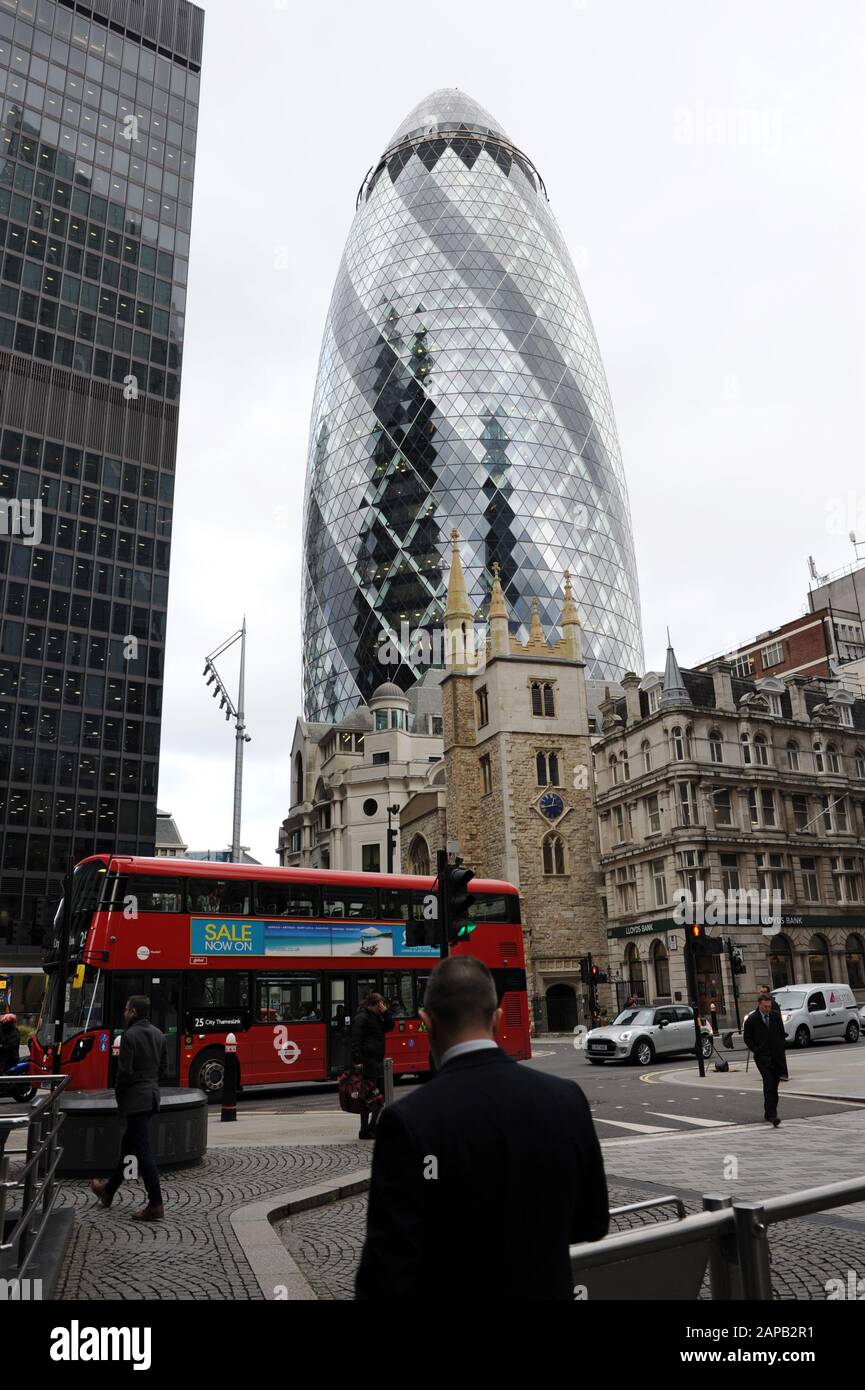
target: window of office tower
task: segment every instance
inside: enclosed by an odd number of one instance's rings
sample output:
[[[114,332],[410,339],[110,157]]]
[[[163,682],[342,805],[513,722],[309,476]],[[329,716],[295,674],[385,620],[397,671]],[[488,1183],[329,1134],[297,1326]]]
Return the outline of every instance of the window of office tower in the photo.
[[[162,0],[160,7],[103,6],[108,18],[45,0],[0,0],[0,68],[7,74],[0,119],[0,378],[14,386],[0,393],[0,500],[22,525],[0,540],[5,584],[0,592],[0,777],[14,788],[14,818],[0,819],[0,939],[39,944],[60,895],[60,878],[70,862],[104,849],[147,854],[153,850],[171,523],[204,12],[183,0]]]

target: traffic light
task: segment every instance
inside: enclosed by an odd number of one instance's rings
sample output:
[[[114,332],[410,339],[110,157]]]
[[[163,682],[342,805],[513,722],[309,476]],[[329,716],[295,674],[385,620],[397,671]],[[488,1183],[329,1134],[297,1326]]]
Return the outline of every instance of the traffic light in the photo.
[[[693,944],[702,942],[706,939],[704,925],[695,923],[688,926],[688,939]]]
[[[579,958],[580,976],[581,982],[585,984],[589,984],[591,980],[589,961],[587,957],[583,957]]]
[[[604,984],[608,982],[608,977],[605,971],[593,963],[591,969],[591,981],[595,984]]]
[[[468,940],[475,929],[476,923],[469,920],[469,908],[471,897],[467,886],[474,876],[474,871],[464,866],[458,858],[453,865],[449,865],[445,877],[445,893],[447,901],[448,940],[451,944]]]

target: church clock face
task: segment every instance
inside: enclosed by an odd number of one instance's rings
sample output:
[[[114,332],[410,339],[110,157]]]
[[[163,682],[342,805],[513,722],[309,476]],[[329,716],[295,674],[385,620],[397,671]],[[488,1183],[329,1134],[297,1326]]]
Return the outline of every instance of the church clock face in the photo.
[[[538,805],[541,813],[551,820],[557,820],[562,814],[564,810],[564,803],[560,795],[554,792],[547,792],[540,799]]]

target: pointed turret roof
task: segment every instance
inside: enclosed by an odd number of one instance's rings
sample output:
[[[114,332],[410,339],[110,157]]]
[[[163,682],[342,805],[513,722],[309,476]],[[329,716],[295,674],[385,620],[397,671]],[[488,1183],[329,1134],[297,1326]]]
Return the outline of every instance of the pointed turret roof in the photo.
[[[669,629],[667,631],[668,643],[662,695],[659,703],[662,709],[682,705],[692,705],[691,697],[684,684],[680,669],[671,643]]]
[[[451,564],[448,582],[447,598],[444,616],[446,624],[458,624],[463,621],[472,622],[473,613],[468,596],[461,561],[459,546],[459,533],[455,527],[451,532]]]
[[[491,590],[488,616],[490,621],[494,619],[508,619],[508,612],[500,579],[499,562],[494,560],[492,567],[493,579]]]

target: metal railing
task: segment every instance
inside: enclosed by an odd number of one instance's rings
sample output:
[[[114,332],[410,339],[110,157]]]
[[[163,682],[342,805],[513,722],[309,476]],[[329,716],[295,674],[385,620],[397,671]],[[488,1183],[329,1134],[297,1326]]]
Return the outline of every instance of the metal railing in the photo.
[[[58,1193],[55,1174],[63,1150],[58,1144],[58,1136],[64,1117],[57,1104],[58,1098],[68,1084],[69,1076],[50,1074],[37,1077],[41,1093],[32,1104],[10,1112],[0,1109],[0,1277],[22,1279],[35,1257]],[[0,1098],[21,1087],[22,1078],[0,1078]],[[9,1138],[20,1135],[25,1140],[22,1146],[7,1150]],[[21,1201],[20,1209],[10,1205],[19,1194]]]
[[[589,1297],[676,1299],[697,1298],[708,1265],[711,1299],[723,1301],[769,1301],[773,1296],[768,1232],[771,1225],[865,1200],[865,1177],[759,1201],[737,1201],[726,1195],[704,1195],[702,1213],[609,1235],[600,1241],[583,1243],[570,1247],[571,1269],[575,1284],[586,1287]],[[677,1199],[663,1198],[611,1211],[611,1217]]]

